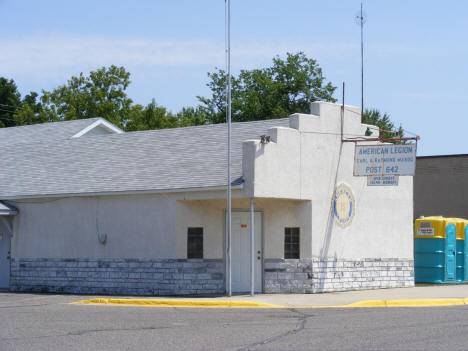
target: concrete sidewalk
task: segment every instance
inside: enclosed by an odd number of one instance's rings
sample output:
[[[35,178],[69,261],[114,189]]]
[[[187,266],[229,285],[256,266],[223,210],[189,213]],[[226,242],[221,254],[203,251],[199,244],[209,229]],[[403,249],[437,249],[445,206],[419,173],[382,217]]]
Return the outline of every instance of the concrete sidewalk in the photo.
[[[410,288],[383,289],[310,294],[259,294],[254,296],[246,295],[238,295],[230,297],[169,297],[165,298],[155,297],[134,298],[126,297],[105,297],[76,301],[75,303],[134,305],[169,307],[217,307],[270,308],[309,308],[342,307],[392,307],[415,306],[440,306],[468,304],[468,285],[430,285]]]

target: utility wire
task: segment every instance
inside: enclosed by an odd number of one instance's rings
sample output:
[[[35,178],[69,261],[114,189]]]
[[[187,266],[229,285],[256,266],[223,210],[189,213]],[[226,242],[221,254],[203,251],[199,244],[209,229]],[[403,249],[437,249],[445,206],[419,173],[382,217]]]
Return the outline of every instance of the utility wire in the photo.
[[[401,129],[405,132],[414,136],[420,136],[417,134],[412,132],[405,129]],[[345,110],[356,114],[360,115],[362,114],[351,109],[349,109],[345,107]],[[384,130],[379,128],[380,131],[392,133],[399,133],[396,131]]]
[[[3,104],[0,103],[0,106],[10,107],[15,109],[19,107],[11,105]]]
[[[6,110],[4,108],[0,107],[0,110],[6,112],[13,113],[16,111]]]
[[[403,131],[414,136],[419,136],[419,135],[407,130],[403,129]]]
[[[6,120],[15,121],[15,119],[14,118],[4,117],[2,115],[1,119]],[[9,112],[7,111],[2,111],[4,112]],[[2,110],[0,108],[0,110],[1,112]]]
[[[0,110],[4,112],[6,112],[15,113],[16,111],[23,110],[26,108],[24,107],[15,107],[15,110],[6,110],[5,107],[0,106]],[[3,105],[6,106],[8,105]],[[2,105],[1,103],[0,105]]]
[[[7,108],[12,108],[16,110],[22,110],[26,108],[26,107],[19,106],[15,106],[4,104],[0,104],[0,109],[2,109],[6,107]],[[27,105],[32,106],[34,106],[39,104],[41,103],[31,104],[27,103]],[[15,112],[13,111],[6,111],[9,112]],[[3,106],[5,107],[2,107]]]

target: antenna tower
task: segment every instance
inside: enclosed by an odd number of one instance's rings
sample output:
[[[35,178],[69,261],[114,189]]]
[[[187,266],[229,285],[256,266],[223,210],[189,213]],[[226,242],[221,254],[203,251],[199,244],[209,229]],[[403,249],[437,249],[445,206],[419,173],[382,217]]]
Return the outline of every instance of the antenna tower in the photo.
[[[365,13],[363,11],[363,7],[361,2],[361,7],[359,12],[355,16],[355,20],[358,25],[360,25],[361,31],[361,119],[364,112],[364,74],[363,55],[363,29],[365,22],[366,24],[367,17]]]

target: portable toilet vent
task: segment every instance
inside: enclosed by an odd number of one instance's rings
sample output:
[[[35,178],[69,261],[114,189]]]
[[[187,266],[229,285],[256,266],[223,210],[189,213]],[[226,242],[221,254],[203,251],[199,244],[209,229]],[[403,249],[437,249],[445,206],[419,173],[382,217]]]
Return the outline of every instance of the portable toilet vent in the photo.
[[[415,283],[457,283],[457,224],[460,220],[440,217],[425,217],[416,220],[415,225],[414,237],[415,279]]]

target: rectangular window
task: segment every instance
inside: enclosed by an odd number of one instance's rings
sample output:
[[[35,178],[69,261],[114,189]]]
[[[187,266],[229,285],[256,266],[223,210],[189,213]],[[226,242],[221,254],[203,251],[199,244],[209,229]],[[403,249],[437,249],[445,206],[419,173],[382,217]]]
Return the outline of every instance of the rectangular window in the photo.
[[[299,239],[300,235],[300,231],[298,227],[292,227],[288,228],[285,228],[285,235],[284,258],[287,259],[299,259],[300,257],[300,244]]]
[[[187,258],[203,258],[203,228],[201,227],[192,227],[188,229],[187,254]]]

